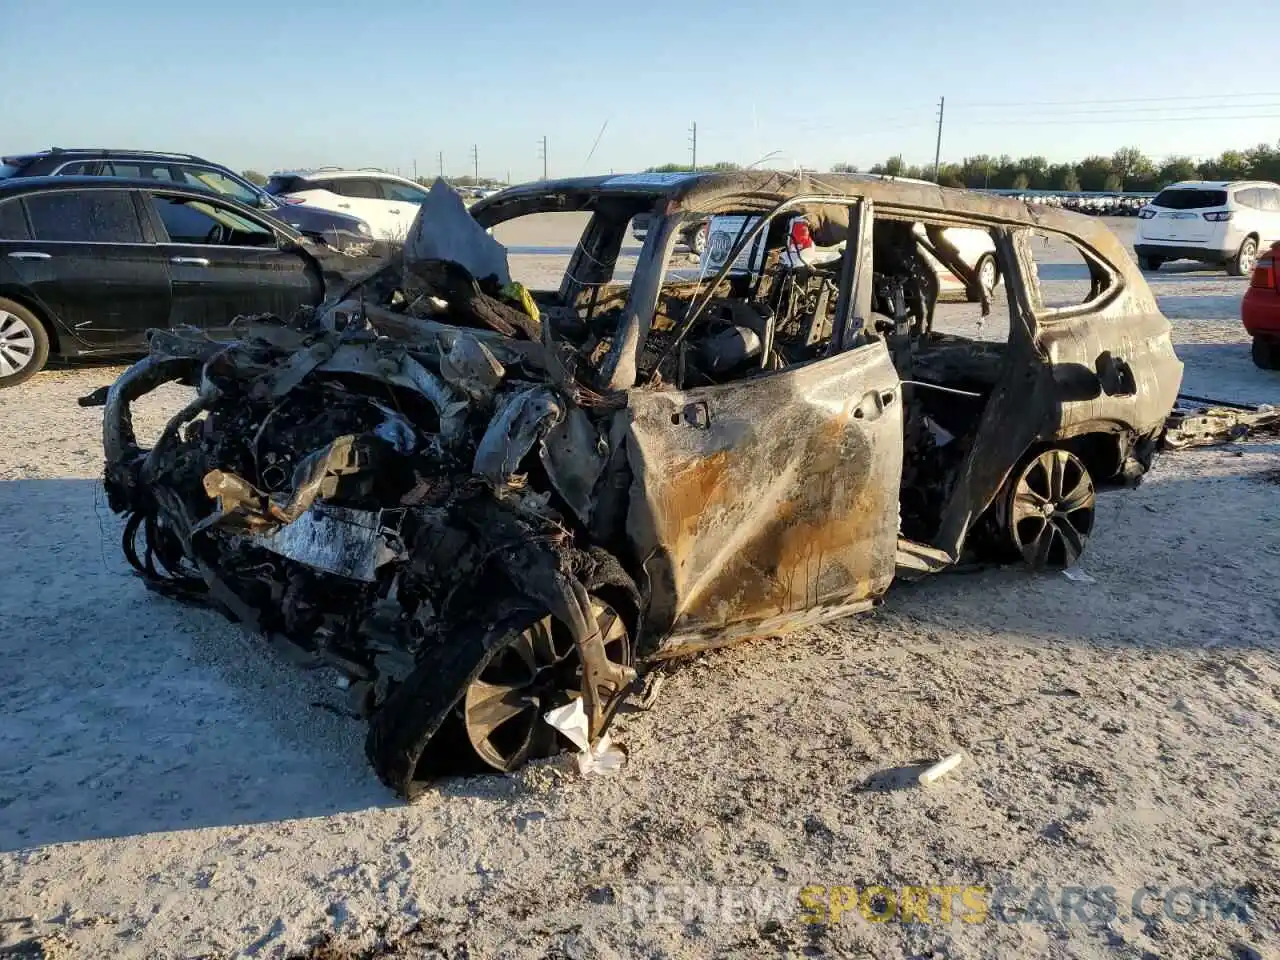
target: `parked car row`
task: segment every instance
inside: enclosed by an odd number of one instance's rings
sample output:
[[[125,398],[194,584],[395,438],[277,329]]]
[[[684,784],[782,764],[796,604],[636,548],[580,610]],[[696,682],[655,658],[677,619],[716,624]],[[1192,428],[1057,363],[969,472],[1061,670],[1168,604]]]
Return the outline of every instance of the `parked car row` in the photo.
[[[151,178],[64,175],[0,179],[0,388],[18,384],[38,372],[50,357],[113,356],[143,353],[147,329],[188,325],[222,336],[238,315],[266,313],[291,317],[300,306],[322,302],[327,277],[350,274],[350,267],[366,263],[315,240],[263,210],[201,188]]]
[[[369,248],[373,237],[369,224],[359,217],[338,209],[302,205],[277,197],[227,168],[191,154],[88,148],[55,148],[34,153],[4,157],[0,164],[0,180],[25,177],[66,176],[94,176],[151,180],[218,194],[270,215],[304,234],[323,240],[335,249],[359,253]]]
[[[1156,194],[1150,193],[1101,193],[1000,190],[985,191],[1029,203],[1098,216],[1137,216],[1139,212]]]

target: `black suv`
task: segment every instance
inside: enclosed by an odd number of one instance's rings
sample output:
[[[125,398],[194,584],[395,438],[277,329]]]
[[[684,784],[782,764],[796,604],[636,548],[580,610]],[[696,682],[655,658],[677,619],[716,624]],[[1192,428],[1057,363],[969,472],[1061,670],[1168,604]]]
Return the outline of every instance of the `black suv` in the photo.
[[[0,180],[0,387],[16,385],[36,373],[50,356],[118,355],[145,352],[147,329],[194,325],[215,337],[225,335],[237,315],[267,313],[289,318],[303,305],[321,303],[328,282],[337,282],[368,262],[331,250],[266,213],[212,192],[149,179],[60,176]]]
[[[320,238],[336,249],[354,253],[371,250],[373,240],[368,224],[360,218],[337,212],[305,207],[279,199],[225,167],[189,154],[90,148],[53,148],[42,152],[5,157],[0,162],[0,178],[74,175],[156,180],[220,194],[268,213],[306,235]]]

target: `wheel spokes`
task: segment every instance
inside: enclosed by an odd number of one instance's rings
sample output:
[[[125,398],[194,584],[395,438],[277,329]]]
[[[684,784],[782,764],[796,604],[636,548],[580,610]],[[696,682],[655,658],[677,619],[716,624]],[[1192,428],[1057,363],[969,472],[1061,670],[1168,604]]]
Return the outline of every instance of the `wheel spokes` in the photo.
[[[1070,452],[1059,448],[1045,451],[1028,463],[1020,476],[1009,504],[1008,524],[1013,543],[1027,564],[1034,569],[1073,565],[1081,556],[1093,523],[1095,500],[1093,483],[1084,465]]]
[[[1049,499],[1055,503],[1061,502],[1066,484],[1066,475],[1067,459],[1065,451],[1053,450],[1048,453],[1049,462],[1048,466],[1049,480]]]
[[[467,700],[467,712],[468,722],[476,732],[483,735],[483,739],[488,739],[501,725],[527,711],[539,707],[538,699],[530,694],[526,687],[490,683],[478,679],[472,683]]]
[[[1079,510],[1092,507],[1094,502],[1094,493],[1091,483],[1082,475],[1071,490],[1067,493],[1057,505],[1058,511],[1063,514],[1069,514]]]
[[[1055,528],[1053,524],[1046,521],[1041,526],[1039,531],[1033,539],[1023,547],[1023,556],[1027,563],[1034,569],[1041,569],[1048,563],[1055,535]]]
[[[1027,486],[1018,490],[1015,496],[1015,507],[1022,516],[1037,516],[1042,515],[1042,509],[1049,501],[1046,497]]]
[[[1064,551],[1064,566],[1069,567],[1074,565],[1084,550],[1084,538],[1071,521],[1069,517],[1056,518],[1053,525],[1063,545]]]

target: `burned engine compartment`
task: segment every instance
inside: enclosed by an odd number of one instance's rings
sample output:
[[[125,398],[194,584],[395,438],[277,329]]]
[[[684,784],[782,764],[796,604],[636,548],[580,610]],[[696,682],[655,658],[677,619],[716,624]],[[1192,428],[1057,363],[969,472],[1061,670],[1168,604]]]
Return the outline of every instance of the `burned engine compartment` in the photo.
[[[512,627],[551,613],[557,625],[560,661],[573,654],[585,707],[598,733],[630,683],[638,599],[633,584],[613,558],[576,535],[582,523],[571,507],[596,480],[604,459],[564,453],[588,436],[604,443],[574,387],[549,373],[556,365],[539,344],[493,341],[442,326],[417,343],[380,337],[370,329],[288,325],[267,317],[244,322],[239,340],[220,344],[198,336],[154,335],[150,357],[131,368],[110,390],[104,423],[108,504],[125,515],[124,550],[130,562],[156,591],[181,599],[215,603],[235,619],[262,632],[299,664],[336,667],[351,680],[353,698],[372,723],[368,755],[383,780],[406,796],[421,790],[423,755],[468,677],[486,667]],[[153,448],[144,451],[133,438],[128,405],[141,394],[174,379],[198,386],[198,396],[171,421]],[[626,622],[626,642],[607,652],[592,606],[593,595],[604,595]],[[440,744],[429,769],[467,768],[454,755],[464,743]],[[538,714],[557,705],[558,691],[520,706]],[[457,633],[461,625],[479,630],[476,643],[459,645]]]
[[[199,332],[151,332],[149,354],[109,388],[104,416],[105,487],[111,509],[126,516],[122,549],[151,589],[180,600],[212,604],[263,635],[299,665],[335,667],[348,679],[353,706],[370,719],[367,754],[382,780],[410,798],[436,773],[478,768],[510,769],[558,745],[542,714],[575,698],[581,699],[592,739],[599,737],[632,681],[641,598],[620,563],[586,536],[594,491],[608,459],[608,424],[619,403],[586,390],[571,378],[572,351],[539,342],[540,314],[521,287],[503,283],[504,261],[480,282],[461,263],[432,252],[422,259],[399,258],[319,308],[286,320],[270,316],[239,318],[232,342],[212,341]],[[153,448],[143,449],[134,436],[129,404],[168,381],[195,387],[197,396],[169,421]],[[482,270],[490,237],[445,215],[442,226],[481,250],[451,254]],[[359,301],[393,287],[401,312]],[[403,308],[405,295],[428,301],[429,320]],[[396,326],[394,337],[374,327],[372,314]]]

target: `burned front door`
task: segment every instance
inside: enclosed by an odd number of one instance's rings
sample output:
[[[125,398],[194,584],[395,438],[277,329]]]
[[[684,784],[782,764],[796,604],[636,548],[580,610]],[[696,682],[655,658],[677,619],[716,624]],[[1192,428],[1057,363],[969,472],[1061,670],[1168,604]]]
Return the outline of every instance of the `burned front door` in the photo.
[[[903,436],[900,382],[885,346],[878,342],[825,359],[737,382],[683,391],[632,391],[629,398],[628,456],[635,474],[627,530],[650,581],[649,644],[652,653],[668,655],[746,637],[780,633],[855,609],[887,589],[894,572]]]

